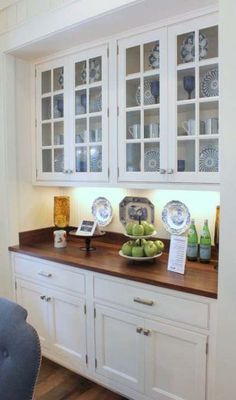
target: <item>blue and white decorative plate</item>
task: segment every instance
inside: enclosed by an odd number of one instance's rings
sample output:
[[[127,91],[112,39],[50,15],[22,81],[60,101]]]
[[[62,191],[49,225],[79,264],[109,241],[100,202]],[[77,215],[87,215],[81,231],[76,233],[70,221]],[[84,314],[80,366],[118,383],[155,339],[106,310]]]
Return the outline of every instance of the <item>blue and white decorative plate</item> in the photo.
[[[102,109],[102,94],[100,91],[98,94],[90,99],[90,112],[100,112]]]
[[[217,172],[219,171],[218,160],[219,159],[218,152],[218,147],[209,145],[207,146],[201,150],[199,157],[199,171],[202,172]]]
[[[147,80],[144,80],[144,95],[143,102],[144,100],[144,105],[149,105],[156,104],[155,99],[156,98],[152,95],[151,88],[151,81]],[[141,103],[141,96],[140,85],[137,89],[136,94],[136,99],[137,105],[140,105]]]
[[[148,198],[141,197],[137,197],[127,196],[120,202],[119,207],[119,215],[120,221],[125,227],[128,222],[134,221],[132,222],[138,222],[140,217],[142,219],[140,220],[145,220],[150,223],[154,224],[154,206],[150,201]]]
[[[103,226],[103,227],[107,225],[111,222],[112,218],[112,207],[109,201],[104,197],[99,197],[94,200],[94,201],[92,205],[92,214],[97,222],[99,226]]]
[[[171,234],[180,235],[186,231],[190,225],[190,213],[186,205],[183,203],[179,201],[175,200],[168,202],[163,209],[162,214],[162,221],[164,225],[166,230]]]
[[[180,55],[183,62],[186,63],[195,61],[195,34],[194,32],[190,32],[185,38],[182,45],[180,47]],[[206,36],[206,35],[201,32],[199,34],[199,60],[201,60],[207,57],[208,51],[208,40]]]
[[[159,149],[155,148],[150,148],[144,152],[144,171],[147,172],[156,172],[160,170],[160,154]]]
[[[160,55],[159,42],[160,41],[156,42],[148,58],[149,62],[149,66],[154,69],[159,68],[160,62]]]
[[[206,72],[202,79],[200,83],[200,93],[201,97],[209,97],[218,96],[219,94],[219,85],[218,72],[218,68],[216,67]]]
[[[102,172],[102,148],[101,146],[97,146],[95,147],[91,147],[90,150],[90,172]]]

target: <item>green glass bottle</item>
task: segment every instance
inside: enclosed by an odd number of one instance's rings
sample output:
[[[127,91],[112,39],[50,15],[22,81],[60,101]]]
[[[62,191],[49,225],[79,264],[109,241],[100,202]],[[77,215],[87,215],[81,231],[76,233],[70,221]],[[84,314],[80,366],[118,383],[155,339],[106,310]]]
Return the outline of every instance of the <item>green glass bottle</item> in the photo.
[[[211,237],[208,225],[208,220],[205,220],[204,223],[200,238],[200,262],[207,263],[209,263],[211,258]]]
[[[195,225],[195,222],[193,218],[191,221],[191,223],[188,232],[188,237],[187,235],[188,240],[187,247],[187,259],[191,261],[195,261],[197,260],[198,252],[198,237]]]

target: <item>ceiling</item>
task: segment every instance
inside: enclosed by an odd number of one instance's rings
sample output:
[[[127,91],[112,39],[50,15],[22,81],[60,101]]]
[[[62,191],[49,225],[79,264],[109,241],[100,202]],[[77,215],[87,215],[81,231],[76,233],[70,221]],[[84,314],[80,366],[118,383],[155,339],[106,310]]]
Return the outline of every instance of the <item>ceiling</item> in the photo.
[[[28,60],[32,60],[43,57],[62,50],[68,49],[68,42],[71,47],[94,41],[104,37],[117,34],[123,31],[135,28],[146,24],[157,23],[162,20],[190,12],[202,8],[213,5],[217,5],[217,0],[155,0],[146,0],[106,15],[100,16],[92,20],[87,21],[50,36],[37,42],[35,42],[18,50],[14,51],[15,56]]]

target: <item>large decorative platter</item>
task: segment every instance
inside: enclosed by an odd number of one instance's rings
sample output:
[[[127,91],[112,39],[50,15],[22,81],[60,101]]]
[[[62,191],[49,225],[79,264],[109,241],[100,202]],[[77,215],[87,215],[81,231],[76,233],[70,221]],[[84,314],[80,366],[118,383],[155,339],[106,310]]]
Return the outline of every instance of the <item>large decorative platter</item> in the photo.
[[[208,145],[201,150],[199,157],[199,171],[204,172],[218,172],[219,168],[218,167],[218,148],[215,146],[210,146]]]
[[[180,235],[186,231],[190,225],[190,213],[186,205],[179,201],[175,201],[175,200],[167,203],[163,209],[162,214],[162,220],[166,230],[171,234]]]
[[[99,226],[103,226],[103,227],[107,225],[111,222],[112,218],[112,207],[109,201],[104,197],[99,197],[95,199],[92,205],[92,214],[97,222]]]
[[[205,73],[205,74],[202,78],[200,84],[200,93],[201,97],[211,97],[218,96],[219,94],[219,85],[218,72],[218,68],[213,68]]]
[[[129,221],[138,222],[140,217],[141,220],[145,220],[149,223],[154,223],[154,206],[147,198],[141,197],[135,197],[127,196],[120,202],[119,207],[119,214],[120,222],[125,226]]]
[[[155,255],[156,256],[148,257],[137,257],[127,256],[123,254],[121,250],[120,249],[119,254],[120,256],[127,259],[134,261],[141,261],[152,260],[161,256],[162,254],[162,252]]]
[[[195,61],[195,34],[196,33],[192,32],[185,37],[183,43],[180,47],[180,54],[181,60],[185,63],[191,62]],[[199,60],[201,60],[207,57],[208,51],[208,40],[206,36],[206,35],[201,32],[199,34]]]
[[[124,236],[128,237],[135,240],[136,239],[144,239],[153,238],[157,238],[157,233],[155,230],[152,234],[148,235],[139,236],[135,235],[137,236],[126,234],[128,233],[124,233]]]

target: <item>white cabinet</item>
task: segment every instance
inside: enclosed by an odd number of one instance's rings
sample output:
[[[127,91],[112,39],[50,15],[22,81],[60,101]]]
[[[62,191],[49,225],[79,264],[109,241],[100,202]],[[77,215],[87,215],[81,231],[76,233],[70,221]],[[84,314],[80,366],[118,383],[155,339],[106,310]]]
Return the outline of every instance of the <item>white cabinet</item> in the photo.
[[[36,119],[37,133],[37,179],[53,181],[88,181],[95,182],[100,181],[105,182],[108,178],[108,80],[107,46],[100,46],[95,49],[42,64],[36,66],[36,105],[37,115]]]

